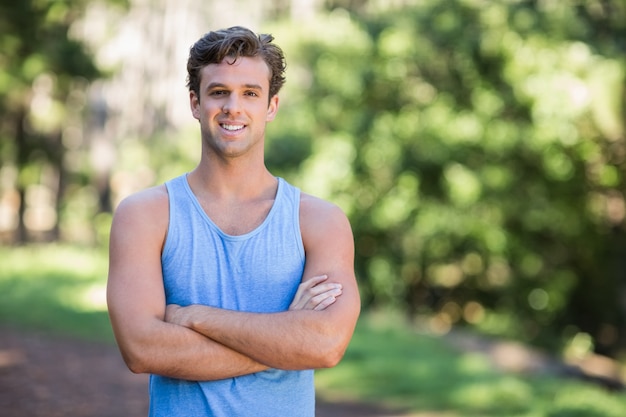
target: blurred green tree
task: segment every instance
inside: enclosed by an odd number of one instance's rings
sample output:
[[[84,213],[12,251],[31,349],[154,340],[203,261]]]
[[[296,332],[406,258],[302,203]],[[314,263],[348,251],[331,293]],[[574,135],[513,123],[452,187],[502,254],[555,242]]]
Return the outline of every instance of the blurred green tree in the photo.
[[[35,237],[27,232],[26,223],[30,222],[33,230],[46,230],[45,240],[58,239],[58,214],[61,210],[65,189],[68,182],[85,181],[89,179],[67,179],[69,174],[65,158],[67,143],[71,141],[68,121],[83,117],[80,113],[85,103],[85,91],[88,81],[101,76],[84,44],[70,36],[69,29],[82,13],[87,2],[83,0],[63,1],[46,1],[26,0],[20,1],[0,0],[0,160],[2,183],[17,190],[16,203],[19,207],[15,240],[23,243]]]
[[[480,2],[448,0],[379,10],[359,4],[352,10],[337,8],[326,19],[289,28],[290,82],[299,86],[300,94],[289,89],[290,106],[276,122],[277,142],[289,136],[303,164],[295,176],[305,189],[330,196],[349,212],[355,231],[357,256],[356,265],[366,306],[392,305],[406,310],[411,317],[434,312],[429,324],[441,332],[458,322],[470,323],[488,331],[562,349],[578,333],[590,334],[598,352],[617,356],[626,343],[625,202],[626,149],[624,132],[626,8],[621,2]]]

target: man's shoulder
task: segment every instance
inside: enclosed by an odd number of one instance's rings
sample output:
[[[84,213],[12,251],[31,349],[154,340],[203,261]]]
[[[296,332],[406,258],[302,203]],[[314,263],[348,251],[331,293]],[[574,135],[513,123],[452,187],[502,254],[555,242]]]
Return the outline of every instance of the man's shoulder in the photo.
[[[137,245],[149,246],[154,243],[157,247],[161,247],[166,232],[169,215],[168,196],[165,186],[161,185],[143,190],[130,195],[124,198],[117,207],[114,214],[111,231],[112,241],[121,242],[120,237],[123,236],[123,240],[127,239],[130,235]]]
[[[313,195],[305,193],[301,193],[300,202],[300,218],[301,226],[316,229],[324,229],[335,226],[339,223],[348,224],[347,217],[343,210],[337,205],[329,201]]]
[[[158,185],[131,194],[122,199],[116,210],[116,213],[137,213],[141,215],[148,215],[155,214],[163,210],[167,210],[168,206],[168,193],[165,185]]]
[[[337,210],[340,208],[331,202],[316,196],[304,192],[300,192],[300,205],[302,210],[312,211],[327,210]]]

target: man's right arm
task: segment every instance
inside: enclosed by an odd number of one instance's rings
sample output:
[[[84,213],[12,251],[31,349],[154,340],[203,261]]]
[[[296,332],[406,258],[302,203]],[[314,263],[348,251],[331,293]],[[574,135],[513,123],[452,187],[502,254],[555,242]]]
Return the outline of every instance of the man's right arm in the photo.
[[[189,380],[211,380],[227,378],[262,371],[267,367],[196,332],[164,321],[166,305],[161,266],[161,253],[168,225],[168,201],[165,186],[147,190],[132,196],[123,201],[116,211],[111,228],[109,270],[107,290],[107,303],[114,333],[123,358],[131,371],[138,373],[149,373]]]

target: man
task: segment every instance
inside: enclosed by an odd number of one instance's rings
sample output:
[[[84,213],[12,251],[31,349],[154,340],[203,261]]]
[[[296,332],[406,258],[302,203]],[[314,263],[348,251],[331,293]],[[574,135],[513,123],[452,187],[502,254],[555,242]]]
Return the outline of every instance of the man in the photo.
[[[353,236],[346,216],[334,205],[304,193],[269,172],[264,163],[265,124],[273,120],[279,108],[278,92],[284,81],[285,57],[270,35],[257,35],[245,28],[235,27],[206,34],[191,48],[188,64],[188,83],[192,116],[199,121],[202,142],[200,161],[194,170],[157,187],[127,197],[117,209],[111,231],[110,263],[107,299],[112,324],[123,358],[133,373],[150,373],[150,416],[312,417],[314,413],[313,369],[336,366],[345,352],[358,317],[360,304],[353,266]]]

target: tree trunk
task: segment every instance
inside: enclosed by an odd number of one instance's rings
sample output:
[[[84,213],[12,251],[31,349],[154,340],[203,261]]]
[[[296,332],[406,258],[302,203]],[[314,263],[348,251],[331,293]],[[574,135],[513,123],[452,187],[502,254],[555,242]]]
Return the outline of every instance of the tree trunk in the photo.
[[[21,174],[28,160],[29,150],[27,135],[24,124],[25,124],[26,110],[21,107],[14,119],[15,125],[16,161],[16,166],[18,174],[16,188],[19,196],[18,209],[18,221],[17,228],[15,232],[15,243],[20,244],[28,243],[28,234],[24,219],[24,215],[26,210],[26,189],[22,179]]]

